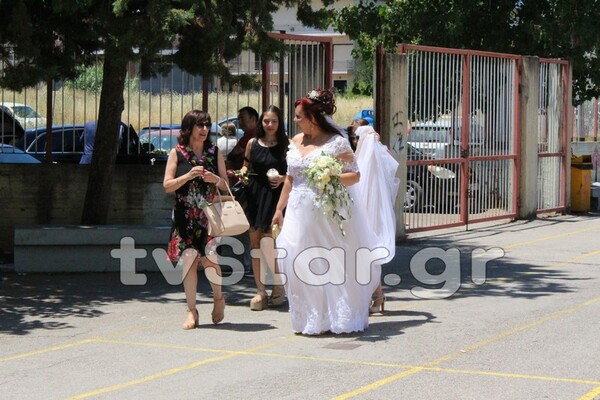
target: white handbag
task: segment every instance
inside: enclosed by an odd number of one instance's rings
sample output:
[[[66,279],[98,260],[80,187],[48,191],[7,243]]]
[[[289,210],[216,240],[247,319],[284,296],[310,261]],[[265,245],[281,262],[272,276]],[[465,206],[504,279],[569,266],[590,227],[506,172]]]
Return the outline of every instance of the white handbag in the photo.
[[[208,231],[208,235],[213,237],[226,236],[235,236],[241,234],[249,229],[249,222],[242,207],[234,197],[227,183],[225,181],[229,195],[222,196],[219,190],[212,202],[204,210],[209,222]]]

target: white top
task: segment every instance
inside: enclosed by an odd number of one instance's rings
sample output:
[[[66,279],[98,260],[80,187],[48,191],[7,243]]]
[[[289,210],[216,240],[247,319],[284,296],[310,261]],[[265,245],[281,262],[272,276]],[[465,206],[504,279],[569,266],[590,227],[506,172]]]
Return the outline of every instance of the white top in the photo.
[[[226,156],[230,153],[233,148],[237,143],[237,139],[234,137],[224,136],[222,136],[217,139],[217,146],[224,156]]]

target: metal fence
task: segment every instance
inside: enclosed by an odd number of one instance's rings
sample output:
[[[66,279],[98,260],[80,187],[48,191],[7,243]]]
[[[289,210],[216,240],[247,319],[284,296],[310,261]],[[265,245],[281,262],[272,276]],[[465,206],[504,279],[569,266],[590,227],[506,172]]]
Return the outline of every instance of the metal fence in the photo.
[[[594,99],[586,101],[574,108],[574,126],[572,140],[575,141],[589,141],[598,142],[600,139],[598,132],[599,117],[598,98],[594,98]]]
[[[538,212],[542,212],[564,210],[566,202],[566,172],[567,162],[566,158],[567,136],[567,126],[569,107],[568,91],[564,90],[567,84],[568,75],[568,61],[541,59],[539,77],[538,124]]]
[[[202,109],[210,112],[213,122],[213,139],[217,137],[223,124],[230,122],[238,127],[238,136],[242,134],[237,123],[237,111],[244,106],[250,106],[260,111],[270,104],[274,104],[283,109],[289,134],[295,134],[293,101],[315,87],[332,87],[332,39],[325,37],[290,35],[274,33],[270,35],[283,42],[286,47],[277,60],[263,60],[251,51],[245,51],[229,63],[230,72],[235,76],[247,75],[255,77],[256,87],[250,90],[243,89],[240,84],[232,84],[215,77],[206,77],[188,74],[171,61],[175,50],[168,50],[161,53],[158,62],[166,73],[145,79],[141,79],[139,63],[128,64],[128,73],[124,95],[125,105],[122,117],[123,124],[132,128],[125,131],[122,142],[138,144],[123,147],[126,152],[144,152],[144,141],[134,141],[131,136],[144,135],[153,130],[160,146],[152,150],[159,154],[166,152],[175,140],[182,117],[191,109]],[[0,106],[5,110],[0,117],[0,143],[17,147],[2,146],[0,153],[25,151],[42,160],[45,154],[45,140],[37,140],[46,134],[46,120],[51,114],[53,125],[61,126],[53,131],[53,153],[73,153],[70,161],[80,158],[84,150],[86,138],[81,134],[84,123],[97,120],[102,66],[102,57],[99,53],[95,66],[88,68],[76,82],[53,82],[49,87],[41,85],[16,92],[0,89]],[[29,114],[27,119],[15,113],[14,107],[27,108],[18,112]],[[6,66],[0,65],[0,72]]]
[[[510,217],[516,214],[516,188],[518,140],[518,85],[517,56],[421,46],[401,45],[400,52],[407,55],[408,71],[407,81],[409,129],[407,144],[407,199],[404,204],[406,232],[462,225],[473,222]]]

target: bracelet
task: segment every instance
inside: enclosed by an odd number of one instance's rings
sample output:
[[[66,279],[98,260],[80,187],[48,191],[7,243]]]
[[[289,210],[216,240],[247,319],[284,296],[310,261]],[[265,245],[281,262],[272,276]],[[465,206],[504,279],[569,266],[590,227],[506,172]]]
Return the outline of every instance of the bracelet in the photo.
[[[216,188],[217,186],[217,189],[222,180],[221,177],[218,177],[218,179],[215,184]]]

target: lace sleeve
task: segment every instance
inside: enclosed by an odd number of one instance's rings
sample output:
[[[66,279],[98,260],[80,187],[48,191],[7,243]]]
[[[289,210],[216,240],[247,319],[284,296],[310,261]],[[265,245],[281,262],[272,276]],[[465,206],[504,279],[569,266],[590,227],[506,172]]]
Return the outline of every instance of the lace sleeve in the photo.
[[[348,140],[340,135],[336,135],[336,137],[332,144],[333,146],[333,155],[339,159],[343,162],[343,172],[358,172],[359,170],[357,162],[349,142]]]

